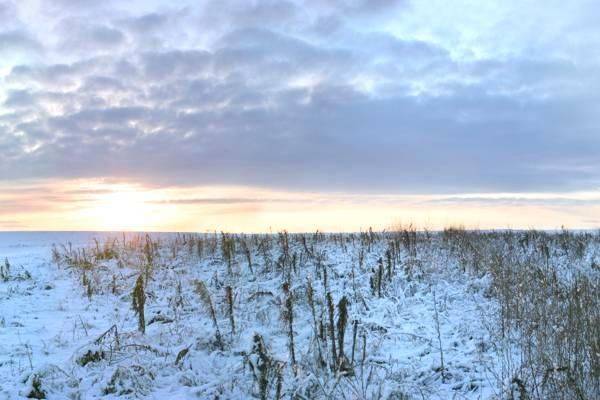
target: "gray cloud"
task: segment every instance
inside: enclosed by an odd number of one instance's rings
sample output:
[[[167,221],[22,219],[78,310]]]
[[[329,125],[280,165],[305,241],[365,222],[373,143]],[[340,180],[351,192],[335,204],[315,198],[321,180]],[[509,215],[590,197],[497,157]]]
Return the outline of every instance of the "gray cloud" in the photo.
[[[394,187],[396,191],[427,191],[434,187],[449,191],[472,190],[525,190],[532,187],[541,190],[551,190],[556,184],[569,189],[592,186],[598,183],[594,169],[586,170],[565,168],[561,171],[544,171],[544,162],[564,164],[574,160],[594,167],[599,142],[593,135],[568,140],[553,126],[562,121],[577,121],[577,109],[549,118],[555,104],[533,103],[520,110],[507,99],[468,92],[460,103],[455,96],[425,100],[418,104],[409,96],[374,101],[347,87],[319,87],[304,94],[311,100],[306,104],[287,100],[276,108],[262,107],[244,110],[244,103],[201,110],[203,98],[210,104],[231,102],[245,90],[253,100],[249,104],[270,103],[259,91],[234,85],[226,91],[218,85],[189,83],[189,87],[201,93],[196,100],[186,92],[170,93],[177,101],[193,99],[190,103],[178,105],[201,108],[195,112],[181,113],[170,104],[167,108],[129,107],[111,107],[85,110],[65,116],[45,119],[49,129],[62,136],[30,158],[50,161],[53,166],[48,172],[72,176],[71,170],[93,177],[99,170],[108,175],[130,174],[148,180],[155,178],[183,183],[243,183],[292,187],[351,189],[359,181],[362,188],[378,190]],[[495,127],[487,127],[487,119],[455,120],[460,113],[499,115]],[[529,126],[531,115],[548,118],[544,124]]]
[[[428,200],[427,203],[448,206],[480,205],[487,206],[507,206],[511,207],[518,206],[524,206],[581,207],[600,206],[600,198],[590,199],[566,197],[542,197],[532,198],[515,196],[511,197],[467,197],[469,198],[448,196],[446,197]]]
[[[27,90],[17,90],[15,91],[9,92],[7,97],[4,102],[4,106],[10,108],[21,108],[33,106],[35,103],[36,96]]]
[[[160,201],[156,201],[152,203],[159,204],[186,205],[196,205],[200,204],[205,205],[226,205],[239,204],[262,203],[288,203],[297,202],[297,200],[290,199],[270,198],[265,198],[261,199],[257,198],[188,198],[186,199],[177,199]]]
[[[320,2],[333,11],[331,12],[340,12],[348,14],[374,14],[389,10],[403,5],[406,1],[398,0],[353,0],[349,1],[339,0],[326,0]]]
[[[2,22],[4,26],[9,23],[13,20],[16,19],[16,13],[13,4],[6,2],[2,1],[4,2],[0,2],[0,22]]]
[[[113,50],[122,44],[126,41],[125,35],[119,30],[113,27],[107,25],[96,23],[90,23],[89,18],[68,18],[64,19],[58,24],[57,29],[61,36],[62,40],[61,46],[63,50],[72,53],[77,51],[92,54],[107,50]]]
[[[58,17],[50,29],[56,36],[54,42],[39,44],[52,55],[46,63],[17,63],[4,80],[14,88],[6,92],[3,105],[9,112],[0,115],[0,148],[5,156],[0,160],[0,179],[76,177],[110,177],[139,180],[152,184],[244,184],[300,190],[339,190],[359,192],[448,193],[479,191],[562,191],[600,188],[600,138],[597,133],[600,111],[598,95],[600,66],[596,60],[530,55],[459,57],[456,49],[422,36],[404,37],[370,23],[393,13],[410,16],[411,9],[396,1],[366,0],[351,2],[207,2],[201,7],[134,7],[112,13],[81,4],[72,15]],[[24,43],[0,36],[0,42],[23,47]],[[80,16],[87,13],[98,15],[92,24]]]
[[[131,30],[141,34],[146,34],[146,33],[155,31],[164,27],[167,23],[169,19],[169,15],[164,15],[157,13],[149,13],[143,15],[131,18],[125,21],[125,25]]]
[[[150,52],[141,54],[141,65],[148,78],[159,81],[162,79],[180,76],[188,78],[205,73],[210,61],[210,53],[200,50],[189,50],[185,51],[179,50],[173,50],[164,52]]]
[[[42,50],[41,44],[29,34],[25,32],[17,30],[12,30],[10,31],[0,32],[0,54],[14,52],[32,52],[36,53]]]
[[[95,0],[54,0],[52,6],[62,11],[75,10],[79,12],[83,11],[86,12],[95,11],[100,8],[110,7],[114,1],[112,0],[97,1]]]

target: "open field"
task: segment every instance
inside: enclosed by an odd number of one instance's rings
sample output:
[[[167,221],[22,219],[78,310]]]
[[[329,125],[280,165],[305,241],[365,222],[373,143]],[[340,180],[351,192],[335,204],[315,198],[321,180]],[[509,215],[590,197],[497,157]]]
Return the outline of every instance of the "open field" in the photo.
[[[352,234],[289,234],[285,232],[271,235],[183,234],[6,233],[0,236],[0,398],[86,399],[90,398],[229,399],[600,399],[600,233],[519,231],[478,232],[455,228],[433,233],[406,227],[390,232],[367,232]]]

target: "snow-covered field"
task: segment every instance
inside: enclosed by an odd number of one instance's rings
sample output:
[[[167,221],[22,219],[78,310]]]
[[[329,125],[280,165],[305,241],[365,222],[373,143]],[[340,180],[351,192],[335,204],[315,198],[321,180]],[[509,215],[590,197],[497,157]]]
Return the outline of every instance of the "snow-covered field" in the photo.
[[[407,232],[391,233],[279,235],[246,236],[212,235],[73,233],[0,233],[0,262],[3,266],[0,282],[0,398],[86,399],[91,398],[211,399],[283,398],[302,399],[489,399],[523,395],[544,398],[543,386],[535,380],[545,373],[533,369],[531,359],[524,360],[523,324],[506,328],[502,321],[510,321],[498,287],[493,287],[494,272],[484,264],[493,263],[486,253],[475,259],[481,248],[448,235]],[[577,275],[570,265],[564,281],[582,273],[597,288],[598,239],[590,234],[578,263]],[[132,306],[134,287],[142,281],[144,333],[140,331],[139,315]],[[554,271],[565,271],[566,258],[557,250],[548,257],[556,261]],[[598,373],[593,349],[586,365],[586,373]],[[588,391],[573,391],[587,398],[598,381],[590,381]],[[527,243],[522,253],[537,252],[536,244]]]

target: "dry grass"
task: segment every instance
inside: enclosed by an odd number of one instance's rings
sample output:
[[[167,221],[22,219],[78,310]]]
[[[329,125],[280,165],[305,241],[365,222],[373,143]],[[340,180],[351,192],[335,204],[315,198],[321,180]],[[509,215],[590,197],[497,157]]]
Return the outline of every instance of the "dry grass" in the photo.
[[[263,337],[255,334],[253,349],[245,357],[251,368],[260,398],[280,398],[287,392],[292,398],[335,397],[342,393],[377,398],[378,386],[385,377],[368,360],[368,328],[356,315],[349,315],[349,304],[353,302],[362,308],[366,296],[385,298],[391,295],[394,281],[400,273],[403,280],[427,280],[427,271],[433,268],[456,268],[466,276],[489,278],[488,295],[498,300],[499,315],[482,315],[495,340],[492,345],[500,355],[501,364],[489,367],[496,377],[499,398],[541,399],[600,399],[600,325],[599,268],[600,233],[517,231],[481,232],[455,227],[439,232],[417,231],[413,225],[388,232],[369,231],[358,234],[313,234],[239,235],[223,233],[219,235],[177,235],[169,245],[143,235],[97,243],[93,251],[75,250],[68,245],[53,248],[53,260],[81,272],[88,291],[117,293],[112,276],[113,288],[90,288],[90,274],[96,273],[100,261],[111,260],[137,268],[141,282],[148,283],[167,257],[161,249],[169,248],[172,260],[184,256],[195,260],[220,259],[214,271],[214,282],[194,281],[195,289],[213,323],[216,347],[222,351],[227,347],[219,329],[220,310],[230,320],[232,341],[241,334],[236,328],[234,308],[237,275],[244,273],[255,279],[280,279],[290,358],[289,364],[273,358]],[[348,265],[348,272],[342,276],[331,273],[319,248],[324,243],[343,252],[357,251],[357,265]],[[313,336],[308,348],[300,348],[294,336],[295,313],[298,308],[307,309]],[[353,291],[337,298],[337,307],[330,289],[341,282],[348,283]],[[292,378],[300,369],[318,378],[300,383]],[[299,281],[299,269],[314,268],[313,281]],[[441,364],[441,379],[445,379],[443,345],[438,335]],[[430,254],[447,261],[441,265],[427,265]],[[386,249],[374,257],[376,263],[365,262],[365,256],[381,248]],[[371,278],[370,282],[358,281],[355,276],[360,273]],[[352,329],[352,343],[345,341],[346,329]],[[434,299],[439,334],[438,300]],[[277,293],[258,293],[254,296],[273,296]],[[297,361],[296,354],[311,354]],[[181,281],[177,300],[181,307]]]

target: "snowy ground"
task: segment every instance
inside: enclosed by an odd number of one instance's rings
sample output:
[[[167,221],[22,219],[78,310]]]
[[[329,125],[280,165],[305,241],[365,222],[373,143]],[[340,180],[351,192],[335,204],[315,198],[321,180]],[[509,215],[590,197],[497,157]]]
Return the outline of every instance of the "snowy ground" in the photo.
[[[499,382],[501,358],[507,355],[496,346],[498,303],[488,293],[489,277],[466,273],[446,254],[420,248],[418,258],[412,258],[401,249],[392,275],[384,282],[380,298],[369,282],[376,275],[380,257],[386,262],[387,240],[377,240],[368,248],[358,240],[313,240],[305,247],[297,240],[290,240],[290,261],[283,258],[276,234],[269,241],[248,239],[252,263],[252,273],[238,240],[229,271],[218,235],[207,239],[177,238],[173,235],[155,235],[156,255],[145,291],[145,335],[138,332],[138,318],[132,308],[132,292],[137,278],[144,270],[143,239],[137,237],[138,246],[124,246],[117,234],[118,258],[96,261],[86,273],[67,262],[51,262],[52,243],[71,243],[72,248],[94,248],[94,237],[104,244],[108,235],[89,233],[0,233],[0,262],[7,258],[11,268],[7,278],[0,282],[0,399],[16,399],[31,396],[37,386],[49,399],[128,398],[172,399],[260,398],[258,355],[252,352],[255,334],[262,335],[270,360],[266,398],[275,398],[279,381],[281,398],[481,399],[502,398]],[[314,304],[318,321],[328,321],[324,273],[334,306],[345,296],[350,301],[344,347],[347,359],[356,348],[351,374],[320,366],[315,357],[321,350],[327,363],[331,341],[317,339],[315,322],[307,296],[309,282],[314,291]],[[293,303],[293,328],[296,366],[292,366],[283,282],[290,282]],[[197,292],[197,281],[205,282],[211,296],[223,345],[220,350],[210,313]],[[235,331],[231,325],[225,287],[232,287]],[[353,323],[356,319],[357,339],[353,346]],[[333,317],[338,320],[339,306]]]

